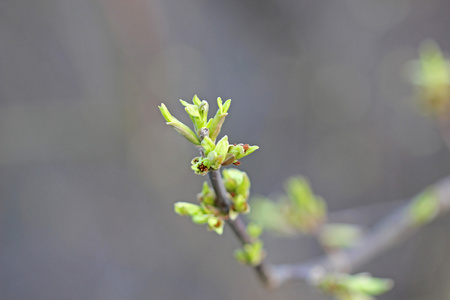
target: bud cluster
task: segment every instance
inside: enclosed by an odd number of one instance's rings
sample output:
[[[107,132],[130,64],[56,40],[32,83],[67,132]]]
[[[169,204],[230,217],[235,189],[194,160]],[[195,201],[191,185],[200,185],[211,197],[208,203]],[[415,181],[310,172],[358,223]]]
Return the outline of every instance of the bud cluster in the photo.
[[[170,125],[180,134],[193,144],[201,147],[201,156],[195,157],[191,162],[191,167],[196,174],[203,175],[207,174],[210,170],[217,170],[222,166],[226,166],[231,164],[240,165],[240,159],[252,153],[260,147],[256,146],[251,146],[247,144],[229,144],[227,136],[224,136],[219,142],[215,143],[216,139],[220,132],[231,103],[229,98],[224,104],[219,96],[217,99],[218,109],[214,118],[208,119],[209,103],[204,100],[201,101],[195,94],[192,104],[182,100],[180,100],[194,125],[194,131],[171,115],[164,103],[159,107],[162,114],[166,120],[168,125]]]
[[[435,116],[444,118],[448,118],[448,114],[450,110],[450,64],[436,43],[430,40],[427,40],[422,43],[420,48],[419,59],[411,62],[408,65],[408,73],[412,75],[411,78],[417,89],[417,97],[425,110]]]
[[[250,211],[250,207],[247,202],[248,198],[250,194],[250,181],[248,175],[244,172],[240,171],[236,169],[226,169],[221,173],[223,173],[224,183],[226,189],[232,202],[230,209],[230,218],[235,219],[238,214],[245,214]]]
[[[250,181],[246,173],[235,169],[228,169],[223,171],[224,183],[232,204],[228,214],[223,213],[220,208],[216,206],[216,195],[213,189],[209,186],[207,182],[204,181],[202,191],[196,196],[200,204],[195,204],[184,202],[179,202],[175,203],[175,212],[180,215],[185,216],[190,216],[195,224],[208,224],[208,229],[222,235],[224,223],[228,218],[234,220],[240,214],[244,214],[250,212],[250,207],[247,202],[249,195]]]
[[[269,199],[261,197],[254,200],[254,210],[251,216],[253,219],[263,224],[265,228],[284,234],[292,235],[297,233],[310,234],[316,233],[321,227],[325,221],[327,213],[325,201],[321,197],[314,194],[307,180],[302,177],[292,177],[285,183],[286,196],[280,197],[279,201],[275,202]]]
[[[254,223],[250,223],[247,227],[247,234],[253,239],[252,243],[248,243],[243,245],[242,249],[237,249],[234,253],[236,260],[243,264],[249,265],[251,266],[255,266],[259,265],[264,258],[266,254],[263,248],[263,242],[258,238],[262,233],[262,227]]]
[[[224,221],[226,217],[220,211],[215,205],[216,196],[213,190],[209,186],[206,181],[204,182],[202,190],[197,196],[200,203],[199,205],[185,202],[179,202],[175,203],[174,208],[176,213],[182,216],[190,216],[193,222],[197,224],[207,224],[209,230],[214,231],[220,235],[223,233]]]
[[[367,273],[363,273],[352,275],[340,273],[330,273],[318,279],[317,286],[323,291],[334,296],[338,299],[343,300],[373,300],[373,296],[383,294],[392,288],[393,284],[392,279],[376,278]]]

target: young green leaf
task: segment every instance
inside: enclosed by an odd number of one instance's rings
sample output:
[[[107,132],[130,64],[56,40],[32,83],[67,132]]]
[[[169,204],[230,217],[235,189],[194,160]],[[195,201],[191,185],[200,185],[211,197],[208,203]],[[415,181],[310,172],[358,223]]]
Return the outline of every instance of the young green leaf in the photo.
[[[207,126],[209,129],[209,135],[212,140],[215,141],[221,130],[223,124],[225,120],[225,118],[228,114],[227,112],[230,106],[231,101],[230,99],[226,101],[224,105],[222,105],[222,101],[220,97],[218,98],[217,99],[218,109],[215,116],[207,122]]]
[[[202,210],[200,206],[195,204],[184,202],[178,202],[174,204],[174,209],[176,213],[183,216],[184,215],[194,216],[199,214],[202,213]]]
[[[190,142],[196,145],[200,145],[200,141],[194,132],[187,126],[171,115],[169,111],[166,106],[162,103],[159,107],[160,110],[163,116],[166,120],[168,125],[172,126],[176,131],[178,133],[183,136]]]
[[[247,227],[247,232],[249,236],[256,239],[257,238],[262,234],[263,230],[262,226],[259,225],[259,224],[252,222],[250,222]]]

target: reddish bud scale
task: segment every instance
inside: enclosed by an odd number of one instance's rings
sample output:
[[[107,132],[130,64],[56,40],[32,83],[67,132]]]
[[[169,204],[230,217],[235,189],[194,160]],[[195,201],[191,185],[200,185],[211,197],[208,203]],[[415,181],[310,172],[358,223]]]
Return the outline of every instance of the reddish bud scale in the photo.
[[[206,166],[202,163],[203,164],[200,164],[198,168],[201,172],[205,172],[208,171],[208,167]]]

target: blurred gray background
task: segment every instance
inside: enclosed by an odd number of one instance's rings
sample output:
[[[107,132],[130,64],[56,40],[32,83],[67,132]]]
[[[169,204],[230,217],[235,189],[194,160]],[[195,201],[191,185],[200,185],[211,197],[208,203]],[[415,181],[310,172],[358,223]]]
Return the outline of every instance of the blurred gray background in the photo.
[[[252,0],[207,1],[141,0],[43,0],[39,1],[1,0],[0,11],[0,299],[287,299],[329,299],[308,286],[294,285],[268,294],[260,285],[250,268],[237,265],[232,254],[238,244],[228,229],[222,238],[172,213],[174,201],[194,201],[205,177],[193,175],[188,164],[197,151],[166,125],[156,106],[163,102],[183,122],[188,119],[177,99],[190,100],[195,93],[210,102],[214,112],[216,97],[232,98],[231,112],[222,130],[234,141],[260,145],[260,149],[240,165],[252,178],[252,193],[265,195],[282,191],[283,180],[294,173],[308,176],[316,192],[324,197],[332,211],[374,203],[381,208],[356,217],[370,225],[392,208],[396,199],[406,199],[450,172],[450,156],[431,120],[420,114],[402,70],[406,62],[417,57],[417,47],[424,38],[434,38],[444,50],[450,49],[450,2],[442,0]],[[380,299],[450,299],[449,218],[442,218],[363,268],[377,276],[394,278],[395,289]],[[270,263],[298,262],[321,254],[318,246],[309,238],[285,239],[264,235]]]

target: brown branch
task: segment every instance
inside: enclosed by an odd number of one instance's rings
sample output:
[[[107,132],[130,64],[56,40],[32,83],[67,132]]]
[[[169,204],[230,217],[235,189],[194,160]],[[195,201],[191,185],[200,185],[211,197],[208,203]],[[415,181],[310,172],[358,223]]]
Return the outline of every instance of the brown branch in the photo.
[[[210,171],[208,172],[211,183],[216,194],[216,206],[220,208],[224,213],[228,213],[231,205],[231,203],[224,185],[222,177],[219,170],[214,171]],[[227,220],[228,224],[242,245],[251,244],[252,240],[247,233],[245,223],[239,217],[234,220]],[[254,267],[258,277],[261,281],[266,287],[271,288],[274,286],[274,282],[271,271],[267,265],[264,259],[263,259],[260,264]]]
[[[351,272],[362,265],[366,263],[389,248],[402,241],[414,232],[420,227],[412,216],[410,209],[415,197],[409,203],[398,210],[389,215],[376,226],[354,246],[347,250],[341,250],[330,255],[321,257],[311,261],[295,265],[280,265],[272,267],[272,274],[275,286],[278,287],[288,282],[297,281],[301,281],[309,283],[316,283],[318,279],[328,272]],[[442,180],[433,186],[438,198],[439,207],[438,210],[438,215],[442,215],[450,210],[450,177]]]

